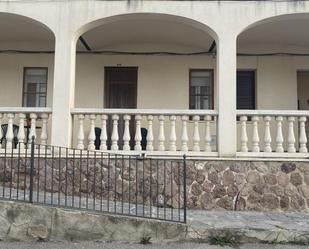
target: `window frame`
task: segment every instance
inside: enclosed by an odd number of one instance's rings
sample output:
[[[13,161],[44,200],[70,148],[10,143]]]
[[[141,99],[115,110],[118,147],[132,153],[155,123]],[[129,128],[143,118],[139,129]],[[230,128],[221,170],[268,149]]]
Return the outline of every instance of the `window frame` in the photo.
[[[26,87],[26,74],[27,70],[35,69],[39,69],[47,71],[46,72],[46,96],[45,107],[47,106],[48,92],[48,67],[24,67],[23,70],[23,81],[22,98],[22,107],[28,107],[25,104],[25,96],[29,93],[25,91]],[[41,108],[39,107],[33,107],[36,108]]]
[[[236,74],[236,89],[237,87],[237,73],[240,72],[253,72],[254,74],[254,102],[253,100],[254,104],[254,109],[250,109],[253,110],[257,110],[257,69],[249,68],[244,68],[238,69],[237,67]],[[245,110],[243,109],[238,109],[237,107],[237,103],[238,99],[237,88],[236,90],[236,109],[239,110]]]
[[[210,72],[211,74],[211,91],[212,99],[211,103],[212,107],[211,109],[200,109],[203,110],[214,110],[214,97],[215,99],[214,92],[214,69],[205,68],[199,69],[193,68],[195,69],[189,69],[189,104],[189,110],[201,110],[199,109],[195,109],[191,108],[190,104],[191,102],[192,95],[191,91],[192,79],[192,73],[195,72],[199,72],[201,71],[206,72]]]

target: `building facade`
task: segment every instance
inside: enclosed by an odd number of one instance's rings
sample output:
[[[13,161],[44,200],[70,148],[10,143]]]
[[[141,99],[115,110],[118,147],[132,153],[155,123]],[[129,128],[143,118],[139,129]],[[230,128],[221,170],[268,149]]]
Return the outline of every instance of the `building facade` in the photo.
[[[309,1],[79,1],[0,1],[0,85],[0,116],[2,124],[8,129],[1,131],[10,149],[15,138],[23,143],[34,134],[38,143],[92,150],[108,150],[128,154],[144,153],[149,156],[179,156],[185,154],[194,158],[214,157],[227,158],[255,157],[260,158],[270,157],[291,159],[308,157],[307,141],[309,108],[309,5]]]

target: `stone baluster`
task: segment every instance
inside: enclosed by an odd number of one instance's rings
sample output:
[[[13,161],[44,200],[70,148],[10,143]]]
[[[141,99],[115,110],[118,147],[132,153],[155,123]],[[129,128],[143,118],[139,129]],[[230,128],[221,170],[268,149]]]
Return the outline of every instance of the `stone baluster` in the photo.
[[[8,125],[6,135],[6,148],[8,149],[12,149],[13,147],[13,138],[14,140],[13,126],[14,114],[10,113],[7,114],[8,121]]]
[[[148,131],[147,136],[146,140],[147,138],[147,143],[146,150],[149,151],[153,151],[154,149],[153,142],[154,138],[153,133],[153,117],[152,115],[148,115],[147,119],[148,121]]]
[[[141,115],[137,115],[135,116],[136,126],[135,139],[135,143],[134,150],[137,151],[141,151],[142,149],[141,142],[142,138],[141,129],[141,121],[142,117]]]
[[[252,145],[252,152],[260,152],[259,142],[260,140],[259,141],[258,125],[259,117],[257,116],[253,116],[252,118],[253,124],[253,128]]]
[[[277,116],[276,119],[277,123],[277,127],[276,144],[276,152],[280,153],[284,152],[283,143],[284,142],[282,130],[282,125],[283,117],[281,116]]]
[[[212,119],[213,118],[209,115],[206,115],[204,119],[205,119],[205,152],[210,152],[212,151],[211,144],[211,137],[210,122]]]
[[[89,116],[90,122],[90,129],[88,139],[88,150],[91,150],[92,151],[96,149],[95,146],[95,125],[96,115],[92,114]]]
[[[0,139],[4,138],[3,137],[2,128],[2,122],[3,114],[0,113]],[[0,143],[0,150],[2,148],[2,144]],[[1,142],[1,139],[0,141]]]
[[[42,115],[41,113],[42,122],[42,126],[40,138],[40,142],[42,145],[46,145],[47,144],[48,134],[48,122],[49,114],[45,113],[43,113]]]
[[[164,115],[160,115],[158,118],[159,122],[159,127],[158,144],[158,149],[159,151],[163,151],[165,150],[165,146],[164,144],[165,140],[164,127],[164,122],[165,118]]]
[[[294,153],[296,152],[295,143],[296,139],[295,141],[294,126],[295,117],[288,117],[288,141],[287,139],[288,143],[288,152],[290,153]]]
[[[28,140],[28,144],[31,145],[32,139],[33,136],[36,140],[36,124],[37,114],[33,113],[31,113],[30,116],[31,122],[30,126],[30,130]]]
[[[101,142],[100,146],[100,150],[105,151],[107,150],[107,122],[108,116],[106,115],[101,115],[101,119],[102,123],[101,129],[100,142]]]
[[[111,138],[112,141],[111,150],[117,151],[119,147],[118,144],[119,137],[118,132],[118,125],[119,115],[115,114],[113,116],[112,114],[113,126]]]
[[[307,138],[305,126],[306,120],[307,120],[305,116],[299,118],[299,130],[300,128],[299,135],[299,152],[302,153],[306,153],[308,152],[307,145]]]
[[[20,113],[19,116],[19,128],[17,136],[19,144],[20,151],[21,149],[22,151],[25,147],[25,137],[26,139],[24,126],[26,115],[22,113]]]
[[[200,144],[199,146],[200,141],[199,128],[199,123],[200,117],[198,115],[194,115],[196,116],[193,116],[194,125],[193,140],[193,151],[198,152],[200,151]]]
[[[176,135],[176,116],[172,115],[171,117],[170,115],[170,128],[169,145],[169,150],[171,151],[175,151],[177,150],[176,143],[177,138]]]
[[[76,148],[80,150],[83,150],[84,148],[84,123],[85,115],[81,114],[79,116],[78,114],[79,127],[77,135],[77,143]]]
[[[241,152],[248,152],[248,144],[247,127],[247,116],[242,116],[240,117],[241,125],[241,138],[240,136],[241,142]]]
[[[271,138],[270,125],[271,117],[269,116],[265,116],[264,119],[264,130],[265,128],[264,137],[264,152],[272,152],[271,143],[272,139]]]
[[[131,119],[130,115],[125,115],[123,116],[124,122],[124,130],[123,139],[124,143],[123,148],[124,151],[129,151],[130,149],[130,119]]]
[[[182,134],[181,141],[182,145],[181,147],[181,151],[186,152],[188,151],[188,137],[187,126],[188,116],[184,115],[181,119],[182,119]]]

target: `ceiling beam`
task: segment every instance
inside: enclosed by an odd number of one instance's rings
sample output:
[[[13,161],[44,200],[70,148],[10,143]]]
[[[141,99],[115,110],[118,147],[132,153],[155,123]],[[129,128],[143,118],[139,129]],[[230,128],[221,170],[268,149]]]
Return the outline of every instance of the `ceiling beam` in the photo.
[[[87,50],[87,51],[91,51],[92,50],[86,41],[81,35],[79,38],[80,41]]]
[[[208,51],[209,53],[213,52],[216,47],[216,43],[215,40],[214,40],[211,45]]]

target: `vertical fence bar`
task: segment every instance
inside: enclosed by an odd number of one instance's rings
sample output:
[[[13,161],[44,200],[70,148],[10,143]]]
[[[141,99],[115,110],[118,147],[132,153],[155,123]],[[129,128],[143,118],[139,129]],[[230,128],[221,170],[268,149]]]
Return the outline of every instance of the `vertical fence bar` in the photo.
[[[73,149],[73,155],[72,170],[72,206],[74,209],[74,205],[75,203],[74,204],[75,190],[75,149]]]
[[[52,170],[51,175],[51,205],[53,205],[53,196],[54,188],[53,190],[54,183],[53,185],[54,181],[54,147],[52,147],[51,154],[52,152],[51,158],[52,162],[51,163],[51,172]]]
[[[46,196],[47,188],[46,190],[47,178],[47,145],[43,145],[45,148],[45,156],[44,171],[44,205],[46,202]]]
[[[40,148],[41,150],[40,145],[38,145],[38,152],[37,167],[37,203],[39,203],[39,195],[40,179],[40,156],[41,158],[40,150]]]
[[[17,170],[17,193],[16,198],[18,201],[19,197],[19,186],[20,182],[19,184],[20,178],[20,147],[18,143],[18,157],[17,161],[18,159]]]
[[[34,166],[34,161],[35,145],[35,136],[32,136],[31,139],[31,150],[30,167],[30,177],[29,194],[29,202],[32,203],[33,203],[33,182]]]
[[[183,201],[183,209],[184,215],[183,220],[185,224],[186,222],[186,212],[187,214],[186,206],[187,202],[186,189],[186,155],[184,155],[183,158],[183,171],[184,169],[183,176],[183,193],[184,191],[183,196],[184,194]]]

